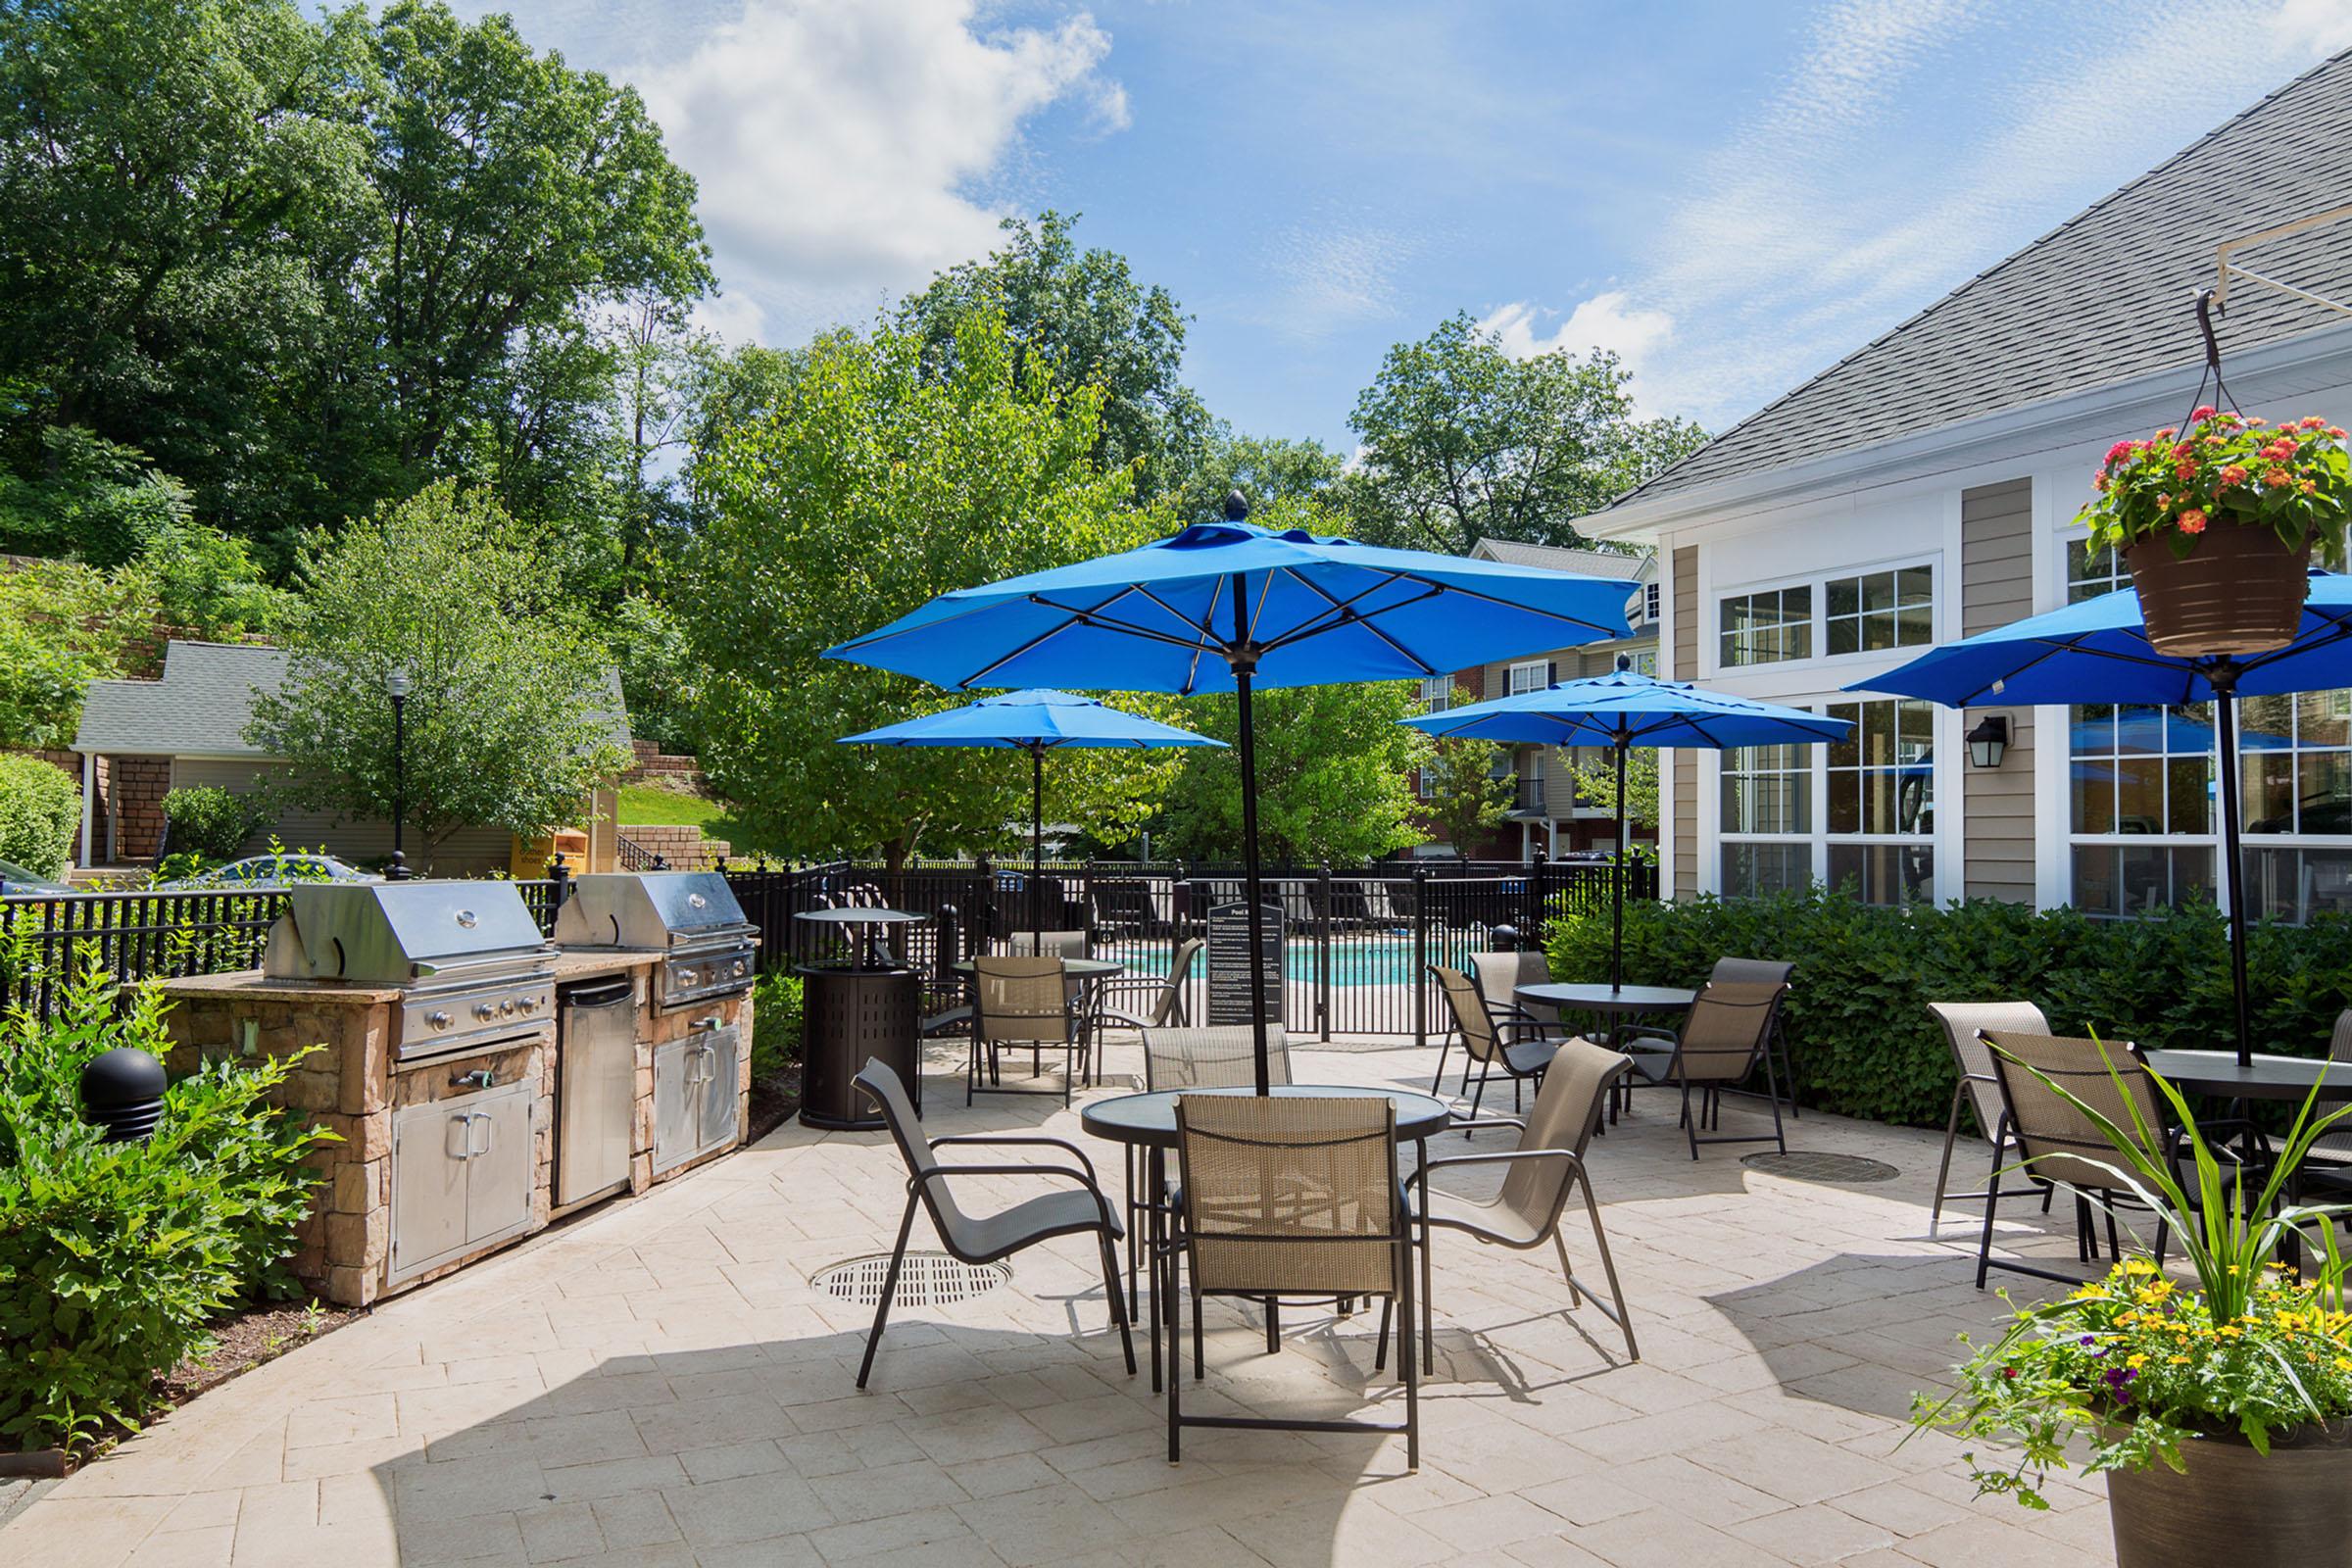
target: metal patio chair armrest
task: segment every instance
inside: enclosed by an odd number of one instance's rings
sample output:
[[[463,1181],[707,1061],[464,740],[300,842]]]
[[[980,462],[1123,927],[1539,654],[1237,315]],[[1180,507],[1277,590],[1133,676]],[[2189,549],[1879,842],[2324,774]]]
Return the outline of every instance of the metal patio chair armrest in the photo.
[[[1676,1031],[1647,1026],[1629,1026],[1615,1034],[1620,1041],[1653,1041],[1662,1043],[1672,1049],[1679,1050],[1681,1045],[1680,1033]],[[1652,1050],[1656,1047],[1645,1047]]]
[[[1566,1162],[1573,1177],[1581,1174],[1584,1167],[1582,1159],[1571,1151],[1555,1149],[1502,1151],[1438,1157],[1419,1165],[1407,1180],[1407,1187],[1426,1190],[1428,1172],[1451,1166],[1503,1164],[1521,1160],[1558,1159]]]
[[[1523,1119],[1496,1114],[1447,1122],[1446,1130],[1474,1130],[1504,1127],[1525,1131],[1527,1125]]]
[[[1070,1181],[1081,1188],[1094,1200],[1100,1216],[1107,1228],[1112,1222],[1111,1208],[1099,1184],[1090,1174],[1066,1166],[1020,1163],[1001,1164],[937,1166],[915,1177],[909,1186],[924,1185],[946,1178],[973,1176],[1008,1177],[1039,1176]]]
[[[1069,1141],[1044,1135],[971,1133],[946,1135],[929,1140],[932,1150],[953,1146],[998,1146],[1052,1147],[1065,1152],[1080,1162],[1090,1183],[1100,1182],[1092,1162],[1085,1151]]]

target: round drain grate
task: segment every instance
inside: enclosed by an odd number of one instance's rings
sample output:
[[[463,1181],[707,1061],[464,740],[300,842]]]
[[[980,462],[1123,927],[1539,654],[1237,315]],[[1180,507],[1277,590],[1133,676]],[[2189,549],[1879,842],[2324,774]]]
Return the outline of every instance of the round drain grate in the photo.
[[[1794,1151],[1787,1152],[1759,1152],[1742,1157],[1741,1163],[1749,1168],[1794,1180],[1827,1183],[1873,1183],[1888,1181],[1900,1175],[1898,1167],[1873,1158],[1836,1153]]]
[[[896,1306],[914,1307],[945,1305],[972,1298],[1007,1283],[1011,1270],[1001,1264],[970,1265],[937,1251],[910,1251],[906,1254],[895,1296]],[[815,1274],[812,1284],[836,1298],[861,1305],[878,1305],[889,1273],[892,1255],[885,1253],[852,1259],[831,1266]]]

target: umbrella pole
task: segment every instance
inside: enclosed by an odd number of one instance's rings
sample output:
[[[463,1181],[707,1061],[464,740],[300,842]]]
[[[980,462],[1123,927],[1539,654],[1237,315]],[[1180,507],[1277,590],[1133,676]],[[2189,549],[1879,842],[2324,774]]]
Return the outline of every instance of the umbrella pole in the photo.
[[[2224,658],[2206,672],[2215,697],[2223,821],[2222,842],[2230,942],[2236,1056],[2241,1067],[2251,1064],[2247,941],[2244,912],[2237,743],[2234,689],[2238,671],[2233,662]]]
[[[1226,655],[1236,687],[1239,763],[1242,789],[1242,823],[1247,917],[1250,940],[1255,1091],[1260,1098],[1271,1095],[1264,969],[1265,941],[1257,821],[1252,689],[1257,650],[1250,644],[1246,581],[1239,573],[1231,580],[1235,640]]]
[[[1622,986],[1622,947],[1625,869],[1629,850],[1626,794],[1627,740],[1620,734],[1614,746],[1616,808],[1616,850],[1614,858],[1612,888],[1613,922],[1611,967],[1611,990],[1616,991]]]
[[[1033,743],[1030,747],[1033,763],[1033,810],[1032,872],[1029,891],[1033,955],[1042,956],[1042,887],[1043,865],[1042,811],[1043,777],[1043,746]]]

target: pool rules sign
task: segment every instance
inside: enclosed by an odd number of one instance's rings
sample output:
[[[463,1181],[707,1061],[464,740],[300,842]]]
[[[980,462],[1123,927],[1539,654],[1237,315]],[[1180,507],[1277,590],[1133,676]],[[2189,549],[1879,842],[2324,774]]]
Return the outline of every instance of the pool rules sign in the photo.
[[[1250,944],[1248,905],[1239,902],[1210,907],[1207,918],[1207,1024],[1245,1026],[1254,1023],[1250,969]],[[1265,946],[1263,967],[1269,1025],[1283,1023],[1283,955],[1285,935],[1284,911],[1278,905],[1261,906]]]

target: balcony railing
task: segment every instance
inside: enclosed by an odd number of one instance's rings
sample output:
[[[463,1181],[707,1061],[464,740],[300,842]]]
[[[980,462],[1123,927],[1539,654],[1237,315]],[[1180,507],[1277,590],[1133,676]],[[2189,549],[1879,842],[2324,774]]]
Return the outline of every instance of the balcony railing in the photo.
[[[1510,814],[1516,817],[1541,817],[1546,815],[1546,799],[1545,780],[1539,778],[1520,778],[1516,784],[1515,798]]]

